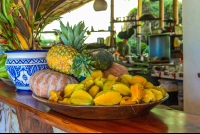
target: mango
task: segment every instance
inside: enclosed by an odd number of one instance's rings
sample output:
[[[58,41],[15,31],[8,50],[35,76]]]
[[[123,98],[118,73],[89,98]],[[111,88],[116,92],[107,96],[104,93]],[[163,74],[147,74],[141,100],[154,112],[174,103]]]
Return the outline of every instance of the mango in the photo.
[[[103,91],[107,90],[111,90],[113,85],[114,85],[116,81],[112,80],[109,80],[105,82],[103,86]]]
[[[100,90],[100,88],[99,87],[95,85],[96,86],[93,86],[89,91],[89,93],[94,99],[95,97]]]
[[[118,79],[119,78],[112,75],[109,75],[107,79],[110,80],[112,80],[117,81]]]
[[[64,90],[64,98],[70,98],[72,93],[73,93],[74,90],[76,86],[77,85],[79,84],[70,84],[66,86]]]
[[[77,90],[73,92],[71,96],[71,103],[75,105],[82,106],[88,106],[93,105],[93,99],[91,95],[85,91],[83,90]]]
[[[105,90],[107,91],[102,91],[99,93],[97,95],[94,100],[95,104],[95,105],[110,106],[119,104],[121,101],[122,97],[119,92],[114,91],[110,90]]]
[[[133,85],[137,83],[140,83],[143,87],[147,82],[147,81],[144,77],[140,76],[136,76],[138,75],[134,76],[133,77],[131,80],[130,84]]]
[[[102,77],[103,77],[103,72],[101,70],[97,70],[91,73],[91,77],[95,79],[99,77],[99,76]]]
[[[78,90],[82,90],[86,91],[87,90],[86,85],[87,84],[80,84],[76,85],[74,89],[75,91]]]
[[[144,87],[146,89],[150,89],[154,88],[154,85],[152,83],[148,82],[147,82]]]
[[[63,101],[58,101],[58,103],[67,105],[71,105],[71,98],[64,98]]]
[[[125,96],[129,96],[130,94],[130,88],[129,88],[123,84],[114,84],[112,90],[119,92],[121,95]]]

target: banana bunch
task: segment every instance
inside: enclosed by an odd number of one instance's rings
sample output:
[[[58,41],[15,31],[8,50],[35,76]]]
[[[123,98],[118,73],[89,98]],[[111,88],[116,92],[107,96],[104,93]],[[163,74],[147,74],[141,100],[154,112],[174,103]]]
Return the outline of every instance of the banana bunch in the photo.
[[[75,49],[76,49],[78,53],[81,53],[87,46],[88,45],[84,45],[84,41],[88,38],[83,36],[85,35],[85,34],[87,30],[87,28],[85,28],[85,25],[83,21],[82,23],[82,21],[77,24],[79,25],[74,25],[73,27],[69,25],[69,21],[66,26],[61,22],[63,21],[60,21],[60,23],[61,31],[56,29],[53,30],[56,31],[58,33],[62,40],[64,44],[65,45],[70,46]]]

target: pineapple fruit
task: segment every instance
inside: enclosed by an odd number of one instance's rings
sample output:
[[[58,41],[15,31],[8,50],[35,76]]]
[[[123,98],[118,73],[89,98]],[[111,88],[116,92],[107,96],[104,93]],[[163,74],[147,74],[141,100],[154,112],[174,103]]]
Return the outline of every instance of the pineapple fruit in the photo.
[[[47,62],[50,68],[53,70],[63,73],[73,75],[79,78],[82,77],[90,76],[90,72],[92,74],[94,61],[91,61],[92,58],[84,54],[81,54],[83,50],[88,46],[83,44],[86,39],[87,39],[84,35],[86,31],[84,22],[79,22],[78,26],[70,27],[68,22],[66,27],[60,20],[60,23],[61,31],[55,29],[55,30],[59,35],[63,41],[64,45],[57,45],[52,47],[49,51],[47,55]]]

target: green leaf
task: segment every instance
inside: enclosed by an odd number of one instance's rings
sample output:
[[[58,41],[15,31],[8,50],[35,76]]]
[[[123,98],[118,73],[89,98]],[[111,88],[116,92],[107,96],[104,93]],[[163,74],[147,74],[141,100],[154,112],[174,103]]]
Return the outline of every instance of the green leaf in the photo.
[[[7,23],[8,23],[7,19],[6,18],[3,14],[3,13],[0,12],[0,22]]]
[[[3,12],[5,16],[9,21],[12,27],[14,27],[14,22],[13,18],[11,14],[9,14],[9,9],[11,0],[2,0]]]
[[[60,23],[60,27],[63,35],[64,33],[65,37],[68,37],[68,30],[64,25],[61,20]]]

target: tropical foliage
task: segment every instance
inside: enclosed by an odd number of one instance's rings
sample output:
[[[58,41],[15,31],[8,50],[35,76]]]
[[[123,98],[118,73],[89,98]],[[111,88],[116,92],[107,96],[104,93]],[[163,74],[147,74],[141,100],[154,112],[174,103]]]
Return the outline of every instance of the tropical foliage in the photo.
[[[26,0],[26,2],[23,1],[25,0],[0,0],[0,28],[1,30],[0,37],[4,39],[8,40],[8,44],[1,44],[1,46],[5,48],[7,50],[37,50],[41,49],[39,45],[36,43],[36,39],[39,33],[43,30],[45,26],[54,20],[61,18],[59,17],[50,17],[54,10],[58,8],[65,0],[60,0],[57,2],[51,7],[42,15],[40,14],[39,10],[38,10],[43,0]]]

